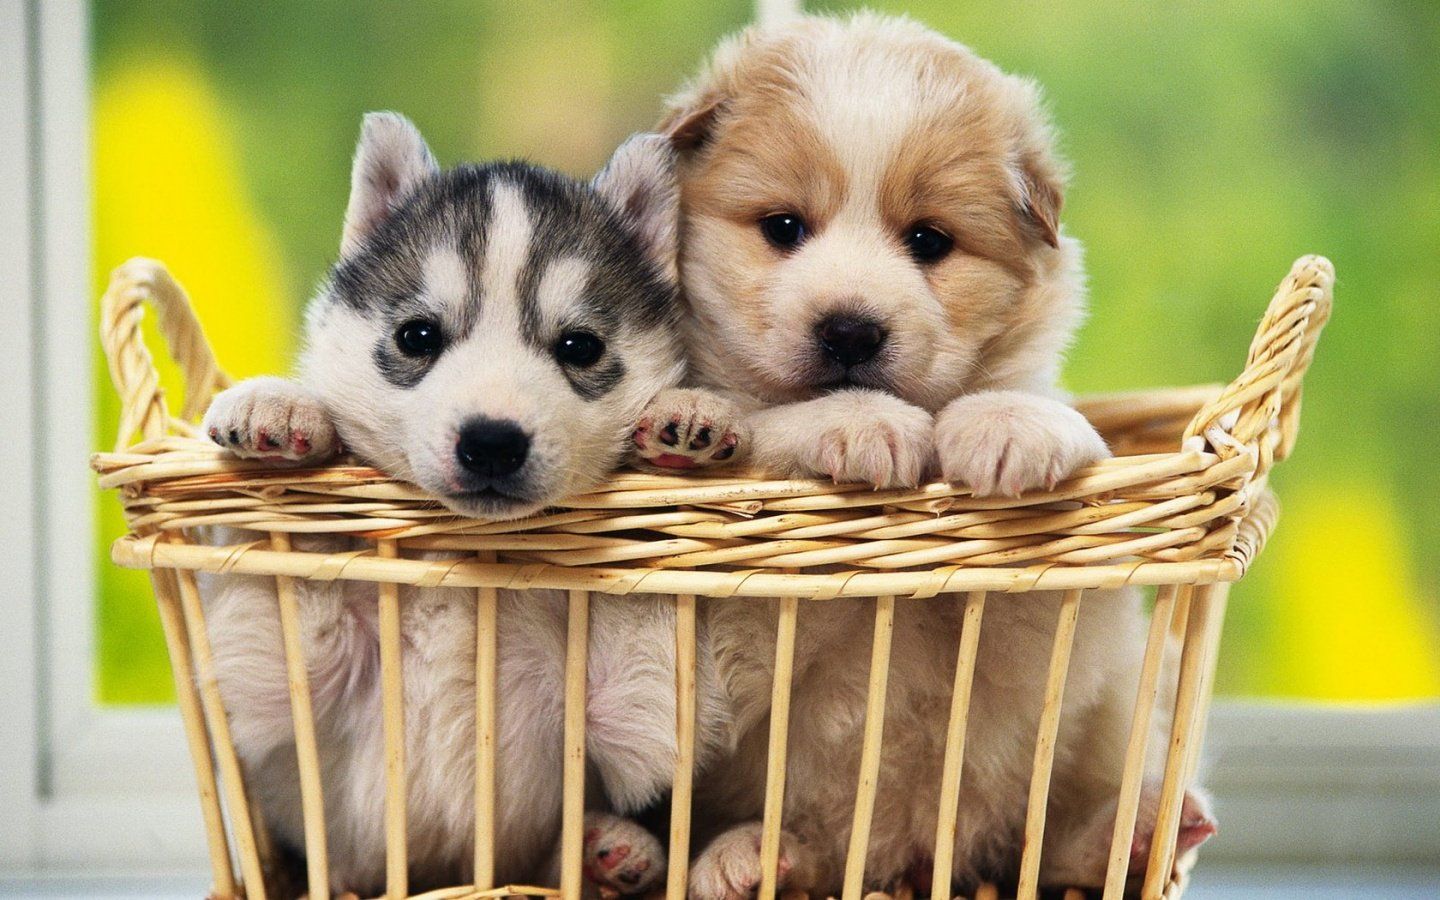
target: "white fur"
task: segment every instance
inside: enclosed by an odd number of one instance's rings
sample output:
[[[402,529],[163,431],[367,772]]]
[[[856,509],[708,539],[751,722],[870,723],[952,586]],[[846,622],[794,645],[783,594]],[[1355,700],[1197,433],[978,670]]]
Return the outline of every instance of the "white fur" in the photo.
[[[441,246],[433,249],[425,261],[423,276],[425,293],[442,304],[451,308],[453,315],[460,315],[469,292],[470,276],[464,261],[454,248]]]
[[[417,384],[400,388],[382,376],[371,355],[379,340],[391,340],[391,324],[324,294],[311,307],[299,384],[269,378],[243,383],[219,396],[205,423],[242,455],[259,455],[258,426],[306,432],[312,453],[301,454],[293,442],[278,455],[316,460],[335,451],[337,432],[358,457],[431,490],[459,514],[473,511],[469,501],[456,493],[455,441],[460,423],[477,416],[515,420],[531,435],[529,498],[504,512],[518,516],[599,482],[619,458],[642,407],[683,373],[674,331],[664,326],[616,336],[611,348],[628,362],[623,380],[600,399],[582,400],[554,361],[523,338],[517,281],[534,239],[534,218],[515,184],[496,181],[484,259],[468,259],[439,236],[423,259],[423,294],[446,317],[461,318],[473,283],[484,292],[474,327],[451,344]],[[408,852],[412,891],[470,882],[474,834],[475,590],[400,587],[407,767]],[[332,890],[377,895],[384,884],[384,771],[375,586],[343,581],[297,581],[301,628],[321,755]],[[500,883],[551,881],[558,871],[567,600],[563,591],[503,591],[499,591],[496,876]],[[598,781],[591,796],[632,810],[654,800],[667,788],[674,767],[674,604],[668,599],[596,597],[591,606],[587,695],[587,752]],[[304,848],[293,730],[275,586],[271,578],[206,575],[202,587],[219,683],[251,792],[269,829],[287,847]],[[368,116],[357,158],[345,252],[362,252],[368,237],[435,166],[416,130],[401,118]],[[613,888],[643,889],[664,875],[663,852],[634,825],[597,811],[587,815],[586,872]],[[538,300],[543,320],[562,323],[590,282],[591,262],[562,256],[543,273]],[[707,656],[697,672],[703,699],[697,753],[702,762],[719,752],[728,730],[714,667]],[[672,177],[670,156],[642,143],[627,149],[628,189],[601,181],[613,202]],[[295,535],[296,551],[332,553],[365,548],[350,538]],[[664,201],[619,206],[666,219],[651,230],[674,229],[673,182]],[[228,543],[264,538],[252,533],[222,530],[211,540]],[[673,268],[673,245],[655,263]],[[428,552],[420,558],[453,559],[464,554]]]

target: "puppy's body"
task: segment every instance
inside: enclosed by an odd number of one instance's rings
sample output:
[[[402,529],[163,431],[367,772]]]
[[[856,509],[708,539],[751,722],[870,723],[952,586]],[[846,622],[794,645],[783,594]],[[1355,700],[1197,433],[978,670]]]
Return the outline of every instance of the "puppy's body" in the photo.
[[[791,885],[838,893],[853,816],[869,674],[862,662],[870,656],[874,602],[845,600],[801,605],[791,705],[784,826],[789,835],[785,850]],[[985,609],[971,697],[957,828],[954,879],[967,891],[984,879],[1005,877],[1018,871],[1029,782],[1047,669],[1061,598],[1051,593],[994,597]],[[949,596],[897,603],[887,698],[882,761],[866,868],[868,886],[884,886],[906,874],[928,878],[936,830],[945,736],[963,602]],[[1100,666],[1090,660],[1072,667],[1067,685],[1049,816],[1053,833],[1094,843],[1078,853],[1068,840],[1047,844],[1047,881],[1084,884],[1097,875],[1090,869],[1108,844],[1108,823],[1092,822],[1118,777],[1134,683],[1117,684],[1116,673],[1133,671],[1133,657]],[[710,767],[697,793],[697,807],[709,816],[699,840],[712,840],[736,824],[753,839],[764,793],[775,632],[773,604],[754,611],[752,601],[712,601],[709,618],[714,653],[735,706],[739,750]],[[1120,592],[1088,595],[1076,634],[1077,646],[1113,646],[1123,655],[1143,641],[1130,597]],[[754,841],[727,844],[722,837],[697,862],[696,897],[728,896],[741,887],[720,874],[757,855]]]
[[[368,116],[357,155],[340,262],[310,308],[300,384],[271,379],[247,381],[218,397],[205,422],[211,436],[245,456],[319,460],[342,444],[360,458],[431,491],[456,513],[503,518],[522,516],[594,485],[616,465],[643,405],[681,376],[673,278],[676,204],[670,150],[653,137],[626,144],[592,187],[522,164],[471,166],[441,173],[412,125],[395,115]],[[473,853],[475,591],[401,587],[410,885],[415,890],[467,883]],[[384,769],[375,588],[357,582],[297,582],[302,634],[321,750],[331,878],[335,892],[379,893],[384,884]],[[496,875],[501,883],[553,879],[561,803],[566,598],[561,592],[501,592],[499,616]],[[664,791],[674,770],[673,607],[667,603],[596,599],[591,612],[587,752],[605,797],[620,808],[640,807]],[[216,575],[205,582],[205,598],[219,681],[253,796],[283,845],[304,847],[293,732],[274,582],[268,579]],[[586,871],[620,890],[644,888],[661,874],[664,857],[654,839],[623,819],[591,816],[592,841],[638,841],[624,861],[596,845]],[[717,744],[725,710],[705,709],[699,749],[702,759]],[[297,551],[338,552],[361,549],[347,538],[295,538]],[[263,536],[231,532],[216,539],[239,542]],[[710,667],[701,666],[701,683],[714,683]],[[630,654],[636,642],[653,652]]]
[[[1062,179],[1036,88],[912,22],[863,14],[849,19],[805,18],[771,30],[753,29],[723,44],[660,125],[680,149],[683,228],[681,268],[693,378],[741,412],[754,466],[771,473],[904,486],[934,471],[981,494],[1012,494],[1053,483],[1106,454],[1102,440],[1056,389],[1059,363],[1084,307],[1080,246],[1059,230]],[[782,869],[788,886],[837,893],[849,834],[864,719],[866,671],[873,607],[868,601],[801,604],[792,701]],[[960,883],[1015,874],[1043,688],[1061,597],[1042,593],[993,599],[986,612],[970,714],[954,875]],[[1103,868],[1145,621],[1138,593],[1088,593],[1080,615],[1055,766],[1043,877],[1047,883],[1096,884]],[[866,871],[868,886],[884,887],[933,856],[941,762],[958,633],[960,597],[900,603],[890,673],[881,779]],[[712,839],[691,870],[694,897],[743,896],[759,878],[757,817],[762,804],[775,623],[774,605],[717,600],[707,607],[713,648],[734,714],[739,751],[703,774],[700,810]]]

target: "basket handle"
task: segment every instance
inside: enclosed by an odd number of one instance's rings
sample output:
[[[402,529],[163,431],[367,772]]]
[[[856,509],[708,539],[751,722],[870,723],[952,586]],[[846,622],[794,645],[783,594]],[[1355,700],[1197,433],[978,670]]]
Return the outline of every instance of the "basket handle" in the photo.
[[[117,452],[127,448],[137,434],[142,441],[163,437],[172,426],[194,421],[203,411],[215,394],[231,384],[231,380],[219,367],[185,291],[160,262],[136,256],[115,269],[101,303],[101,340],[111,377],[121,401],[121,414],[116,441]],[[173,360],[181,367],[184,381],[184,402],[179,421],[170,418],[154,360],[142,334],[143,305],[146,301],[155,307],[158,326]]]
[[[1293,448],[1298,431],[1302,381],[1312,359],[1318,337],[1332,310],[1334,270],[1328,258],[1313,255],[1298,258],[1272,298],[1250,347],[1246,368],[1219,395],[1197,412],[1185,431],[1186,440],[1200,435],[1225,459],[1248,447],[1258,452],[1257,477],[1263,476],[1274,462],[1285,458]]]

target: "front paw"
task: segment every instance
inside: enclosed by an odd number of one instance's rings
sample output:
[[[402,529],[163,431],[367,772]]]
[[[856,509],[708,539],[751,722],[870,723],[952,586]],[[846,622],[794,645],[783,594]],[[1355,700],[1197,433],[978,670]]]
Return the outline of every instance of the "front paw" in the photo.
[[[662,392],[646,407],[632,435],[633,445],[632,460],[638,467],[666,471],[714,466],[735,459],[747,442],[747,431],[737,406],[724,398],[702,389],[671,389]]]
[[[1110,456],[1107,446],[1091,424],[1077,411],[1059,401],[1032,394],[994,391],[959,398],[947,406],[936,420],[936,446],[941,472],[945,480],[967,484],[976,496],[1015,496],[1037,488],[1053,489],[1056,484],[1082,467]]]
[[[1188,852],[1204,843],[1218,832],[1218,826],[1212,813],[1208,796],[1198,789],[1190,789],[1183,796],[1174,856],[1177,861]],[[1153,784],[1145,787],[1141,794],[1135,833],[1132,841],[1129,874],[1133,876],[1143,875],[1147,869],[1157,823],[1160,800],[1160,786]]]
[[[889,395],[875,394],[857,397],[854,404],[832,410],[833,414],[817,422],[818,430],[803,461],[812,472],[829,476],[837,483],[869,483],[881,488],[913,487],[918,484],[932,456],[934,443],[933,420],[928,412]]]
[[[690,900],[742,900],[753,896],[761,881],[761,849],[762,827],[758,822],[736,827],[716,837],[696,859],[691,868],[688,886]],[[794,838],[782,831],[780,852],[777,865],[777,882],[780,887],[786,887],[792,875]]]
[[[642,894],[658,883],[666,871],[666,854],[658,839],[634,821],[611,814],[591,811],[585,818],[584,855],[583,869],[587,878],[598,887],[602,896],[622,896]]]
[[[218,394],[207,411],[202,427],[212,440],[240,457],[273,460],[318,461],[338,453],[340,443],[330,415],[317,398],[296,384],[277,378],[249,379]]]

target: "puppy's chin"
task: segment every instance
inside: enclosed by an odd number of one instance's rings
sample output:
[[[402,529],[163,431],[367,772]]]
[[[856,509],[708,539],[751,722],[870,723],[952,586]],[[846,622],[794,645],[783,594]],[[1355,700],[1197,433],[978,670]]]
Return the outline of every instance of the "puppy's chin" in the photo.
[[[462,516],[504,521],[523,518],[538,512],[558,498],[533,499],[511,495],[494,487],[471,491],[436,494],[445,507]]]

